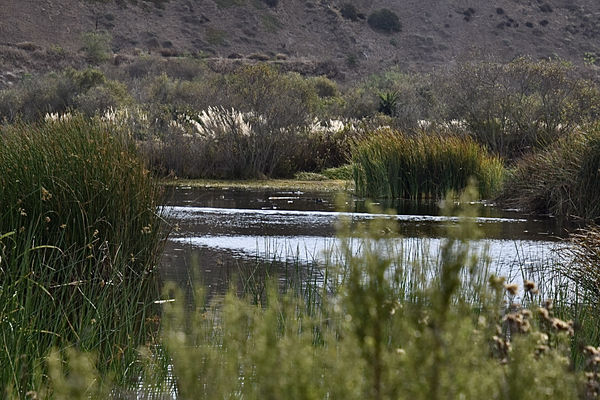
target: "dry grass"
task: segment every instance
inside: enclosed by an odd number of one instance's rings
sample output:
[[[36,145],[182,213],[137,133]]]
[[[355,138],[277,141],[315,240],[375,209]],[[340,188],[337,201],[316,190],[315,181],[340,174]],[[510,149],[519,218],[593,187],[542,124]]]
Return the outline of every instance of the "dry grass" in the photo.
[[[211,188],[223,189],[224,190],[232,188],[241,189],[264,189],[287,190],[316,191],[332,192],[345,191],[353,191],[353,185],[352,181],[338,180],[308,181],[291,179],[276,179],[254,180],[230,180],[182,179],[164,179],[159,182],[166,186],[185,186]]]

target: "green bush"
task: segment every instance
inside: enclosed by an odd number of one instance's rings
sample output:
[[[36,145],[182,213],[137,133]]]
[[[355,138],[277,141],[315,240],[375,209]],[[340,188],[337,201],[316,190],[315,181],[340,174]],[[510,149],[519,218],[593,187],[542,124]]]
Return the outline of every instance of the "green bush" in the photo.
[[[416,131],[420,120],[431,120],[438,114],[435,110],[437,104],[436,97],[432,90],[431,76],[426,74],[408,74],[395,67],[382,73],[372,75],[366,78],[355,87],[347,90],[343,95],[345,106],[341,112],[345,117],[358,118],[373,116],[378,112],[383,112],[395,118],[387,124],[405,131]]]
[[[132,101],[130,97],[126,86],[120,82],[112,81],[108,81],[103,85],[94,87],[87,91],[76,96],[74,100],[74,107],[80,112],[88,116],[92,116],[100,114],[111,108],[115,109],[127,105]]]
[[[386,33],[400,32],[402,28],[399,18],[394,12],[388,9],[384,8],[373,12],[369,16],[367,20],[370,27],[374,30]]]
[[[92,32],[87,32],[82,35],[83,49],[86,59],[92,64],[99,64],[105,62],[110,58],[111,52],[110,44],[111,38],[108,33],[94,31]]]
[[[354,177],[357,194],[363,196],[419,199],[423,197],[442,198],[450,191],[459,192],[466,187],[470,179],[474,178],[478,181],[481,195],[485,197],[491,195],[500,185],[504,170],[502,162],[497,158],[488,154],[486,150],[470,139],[455,136],[447,137],[436,135],[421,134],[413,136],[390,130],[378,130],[358,143],[353,151]]]
[[[347,164],[339,167],[328,168],[321,171],[321,174],[329,179],[346,180],[353,180],[353,168],[351,164]]]
[[[343,18],[348,19],[352,21],[357,21],[359,18],[359,13],[357,9],[353,4],[349,3],[344,3],[341,8],[340,12]]]
[[[336,82],[331,80],[324,76],[318,76],[320,77],[315,77],[311,79],[312,84],[313,84],[317,94],[321,98],[327,98],[336,97],[339,93],[339,91]]]
[[[9,89],[0,91],[0,120],[5,119],[10,122],[20,119],[27,121],[35,121],[41,119],[48,113],[63,113],[74,106],[77,96],[83,95],[89,90],[95,87],[106,83],[106,79],[103,73],[96,69],[89,69],[77,70],[70,68],[61,73],[50,73],[40,76],[29,78]]]
[[[439,113],[446,118],[464,121],[474,138],[494,152],[510,159],[515,159],[524,154],[543,148],[573,131],[577,126],[596,119],[600,108],[600,90],[596,84],[581,78],[574,66],[562,61],[545,60],[535,61],[525,58],[520,58],[506,64],[483,62],[473,62],[461,64],[447,74],[438,75],[432,88],[442,106]]]

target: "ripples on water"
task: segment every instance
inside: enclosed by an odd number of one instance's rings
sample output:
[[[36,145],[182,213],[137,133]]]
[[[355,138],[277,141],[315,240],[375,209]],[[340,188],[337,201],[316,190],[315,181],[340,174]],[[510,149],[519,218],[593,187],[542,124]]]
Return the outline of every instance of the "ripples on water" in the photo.
[[[306,193],[290,191],[220,190],[180,188],[172,190],[164,209],[166,216],[179,227],[171,236],[163,262],[164,276],[179,282],[188,280],[192,254],[196,255],[204,283],[214,292],[226,291],[230,279],[242,268],[262,262],[272,263],[275,259],[304,265],[324,263],[331,255],[343,263],[340,239],[336,237],[338,221],[342,218],[353,226],[377,218],[392,218],[397,221],[400,235],[396,244],[407,257],[415,256],[435,259],[438,255],[447,227],[456,223],[456,218],[439,215],[439,207],[434,203],[399,202],[381,205],[387,208],[394,207],[395,215],[367,212],[363,201],[345,200],[347,212],[336,212],[334,195],[327,193]],[[558,240],[563,230],[551,219],[531,218],[514,211],[505,211],[480,204],[480,216],[476,222],[485,235],[483,239],[472,242],[472,251],[489,256],[489,271],[506,276],[512,281],[520,281],[525,277],[543,281],[544,269],[556,264],[556,248],[562,245]]]

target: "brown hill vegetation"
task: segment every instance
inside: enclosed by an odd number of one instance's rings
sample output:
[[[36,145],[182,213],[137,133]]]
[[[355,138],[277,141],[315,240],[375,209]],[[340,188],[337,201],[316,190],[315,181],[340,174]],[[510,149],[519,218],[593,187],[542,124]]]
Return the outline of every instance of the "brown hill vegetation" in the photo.
[[[257,60],[271,60],[289,69],[308,74],[326,75],[337,80],[351,79],[398,65],[403,69],[421,71],[459,59],[478,57],[508,61],[520,55],[530,55],[534,58],[558,57],[578,63],[595,62],[600,50],[600,3],[590,0],[569,1],[565,0],[504,0],[491,3],[471,0],[454,0],[443,2],[428,0],[393,1],[389,0],[166,0],[5,0],[0,8],[0,68],[3,84],[16,80],[26,72],[45,70],[83,63],[84,35],[88,32],[106,32],[117,63],[143,53],[154,53],[165,57],[188,56],[207,58],[215,69]],[[378,26],[375,15],[384,8],[397,17],[396,27]]]

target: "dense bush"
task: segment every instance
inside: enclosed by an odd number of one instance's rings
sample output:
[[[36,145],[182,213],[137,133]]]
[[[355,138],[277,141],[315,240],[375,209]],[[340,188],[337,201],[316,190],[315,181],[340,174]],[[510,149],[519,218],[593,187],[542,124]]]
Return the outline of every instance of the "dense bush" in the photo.
[[[111,37],[108,33],[92,31],[93,32],[87,32],[82,35],[83,49],[86,59],[91,63],[96,65],[106,61],[110,58],[112,52],[110,46]]]
[[[386,124],[408,131],[415,131],[418,127],[419,121],[430,120],[439,113],[435,110],[438,105],[431,87],[432,78],[425,74],[408,74],[395,67],[380,74],[371,75],[354,87],[346,90],[343,95],[344,105],[340,111],[342,115],[348,118],[356,118],[371,117],[377,113],[382,111],[380,94],[398,94],[387,99],[395,101],[387,102],[385,109],[389,114],[395,117]]]
[[[352,21],[357,21],[359,18],[359,13],[357,9],[353,4],[349,3],[344,3],[341,8],[340,12],[342,16],[343,17]]]
[[[598,115],[600,100],[600,92],[595,84],[578,77],[573,66],[561,61],[533,61],[522,57],[508,64],[484,63],[463,63],[445,75],[438,76],[433,89],[443,106],[439,113],[449,120],[453,119],[464,121],[475,139],[496,153],[511,159],[546,146],[560,137],[572,132],[575,127],[587,121],[593,121]]]
[[[422,134],[413,136],[390,130],[379,130],[358,143],[353,151],[354,177],[357,193],[363,196],[419,199],[424,197],[441,198],[451,191],[459,192],[466,187],[470,179],[474,178],[478,181],[481,195],[485,197],[491,195],[501,184],[504,169],[501,161],[497,158],[489,155],[487,151],[469,138]]]
[[[76,96],[74,100],[74,107],[80,112],[90,117],[104,113],[109,109],[115,109],[131,103],[132,101],[129,95],[127,88],[124,84],[114,81],[107,81],[104,85],[92,87],[87,91]]]
[[[288,177],[299,171],[315,171],[344,164],[349,161],[349,150],[354,136],[351,127],[346,128],[342,122],[336,121],[335,126],[315,124],[270,130],[268,120],[263,116],[250,112],[245,113],[220,107],[211,107],[195,115],[182,115],[178,120],[169,122],[159,141],[147,139],[142,145],[143,152],[155,171],[163,176],[168,174],[189,178],[245,178]]]
[[[313,84],[317,94],[320,98],[328,98],[335,97],[339,95],[339,90],[336,82],[331,80],[324,76],[318,76],[320,77],[315,77],[310,80],[312,84]]]
[[[508,176],[501,198],[504,203],[530,212],[556,215],[562,217],[574,217],[591,220],[600,218],[600,171],[598,167],[600,163],[600,131],[596,126],[563,138],[545,150],[527,156],[520,160]]]
[[[29,78],[11,88],[0,92],[0,120],[13,121],[20,119],[27,121],[35,121],[41,119],[48,113],[63,113],[70,109],[80,106],[84,112],[91,115],[103,111],[105,107],[114,106],[128,102],[129,98],[126,87],[120,83],[108,80],[102,72],[96,69],[90,69],[77,70],[70,68],[61,73],[49,73],[42,76]]]
[[[386,33],[400,32],[402,28],[399,18],[394,12],[388,9],[384,8],[373,12],[369,16],[367,20],[370,27],[375,30]]]

